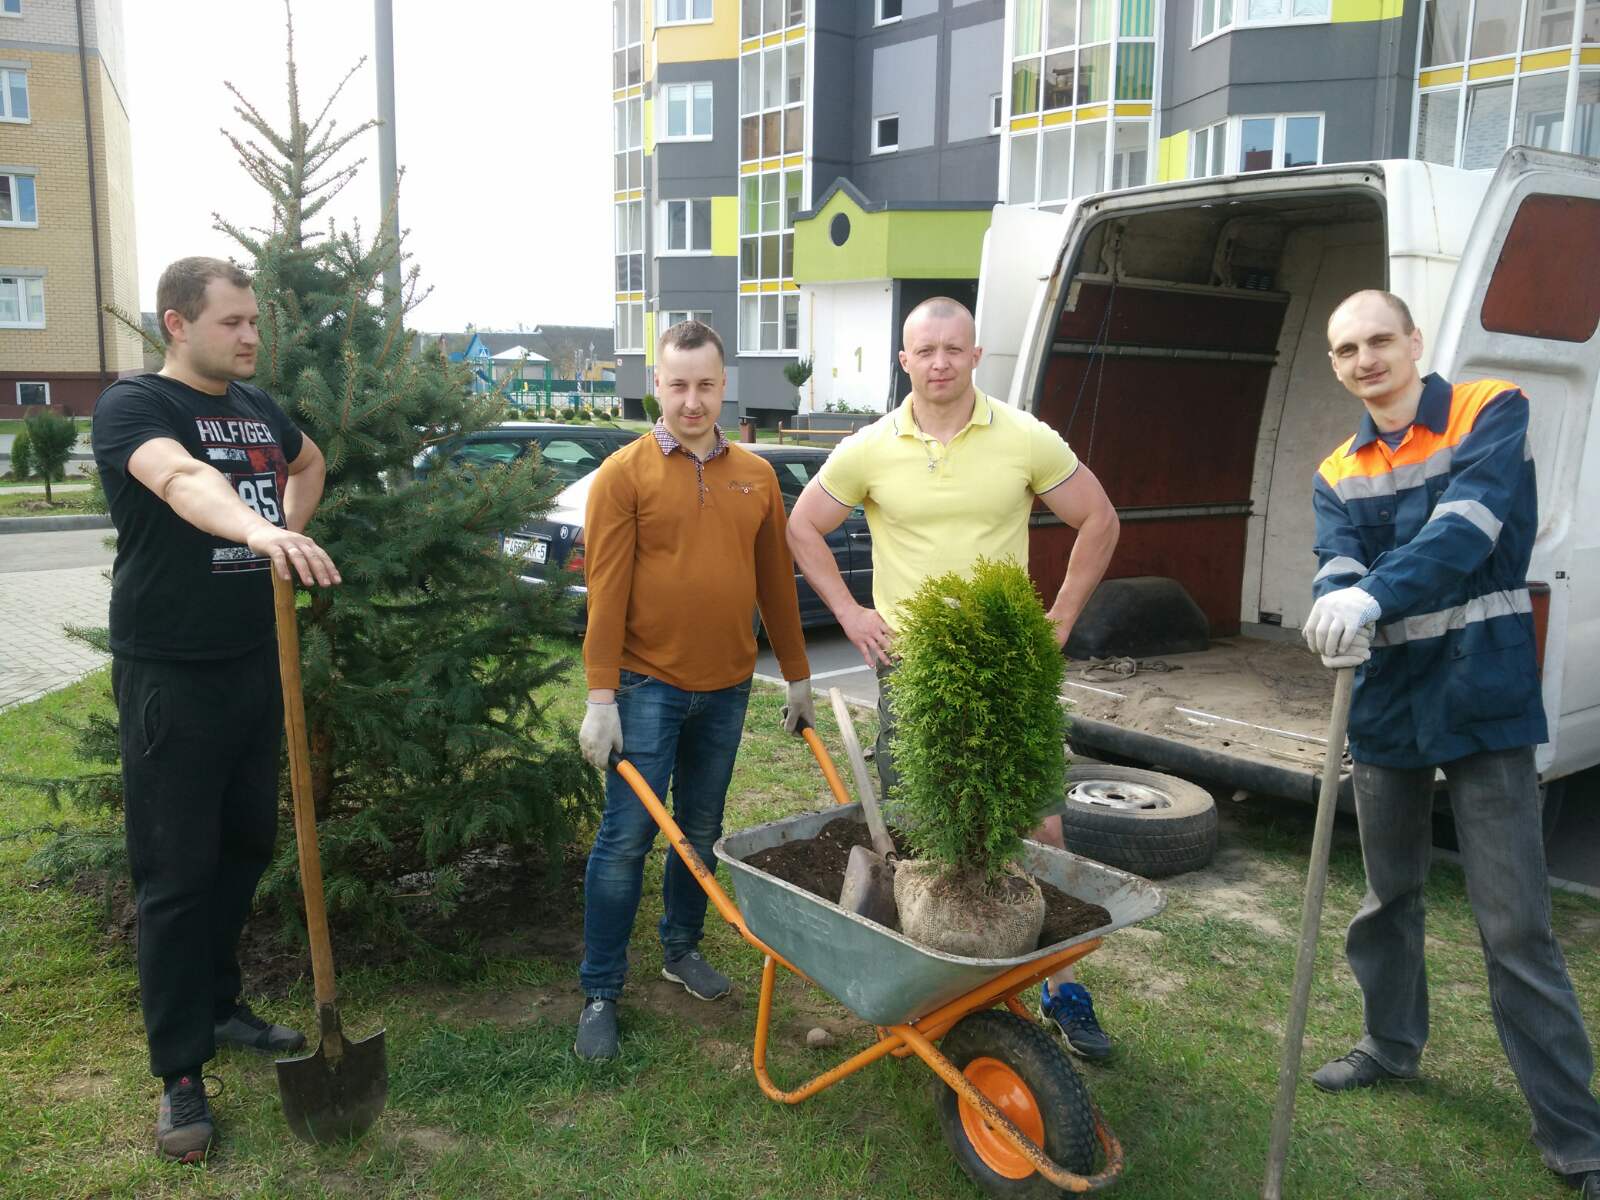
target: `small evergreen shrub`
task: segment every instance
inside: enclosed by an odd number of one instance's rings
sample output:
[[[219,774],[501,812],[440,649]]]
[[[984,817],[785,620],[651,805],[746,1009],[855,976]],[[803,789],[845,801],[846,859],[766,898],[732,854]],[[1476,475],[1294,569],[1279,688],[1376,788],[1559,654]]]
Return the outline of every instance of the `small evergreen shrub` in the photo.
[[[45,484],[47,504],[54,502],[50,483],[64,479],[64,468],[77,441],[78,431],[75,421],[70,417],[49,411],[30,413],[24,427],[28,437],[32,459]]]
[[[11,473],[13,478],[19,481],[26,481],[34,472],[34,460],[31,441],[26,424],[15,435],[11,449]]]
[[[928,580],[902,610],[903,626],[895,641],[902,660],[887,684],[896,719],[891,747],[900,781],[891,802],[917,857],[993,878],[1018,854],[1022,837],[1036,827],[1047,809],[1058,802],[1063,790],[1065,718],[1058,698],[1065,668],[1052,625],[1024,569],[1014,562],[980,559],[968,577],[953,573]]]
[[[646,417],[652,424],[660,419],[661,413],[660,407],[653,394],[646,393],[642,401]]]

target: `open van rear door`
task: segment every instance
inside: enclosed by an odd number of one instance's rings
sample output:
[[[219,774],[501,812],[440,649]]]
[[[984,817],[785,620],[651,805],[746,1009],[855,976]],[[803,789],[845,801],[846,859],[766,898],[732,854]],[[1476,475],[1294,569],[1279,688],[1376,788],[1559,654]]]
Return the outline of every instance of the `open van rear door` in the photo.
[[[1535,619],[1543,634],[1542,679],[1552,741],[1538,750],[1538,767],[1549,776],[1561,776],[1600,760],[1600,530],[1593,516],[1600,502],[1600,429],[1592,426],[1600,369],[1600,161],[1517,146],[1507,151],[1490,183],[1467,241],[1437,330],[1423,330],[1435,340],[1434,369],[1453,382],[1502,377],[1518,384],[1530,400],[1530,442],[1538,472],[1540,523],[1529,579],[1549,585],[1548,610],[1535,587]]]
[[[984,353],[975,373],[976,384],[987,394],[1002,399],[1010,398],[1018,355],[1030,343],[1071,216],[1062,214],[1020,206],[997,205],[983,243],[976,313],[977,339]]]

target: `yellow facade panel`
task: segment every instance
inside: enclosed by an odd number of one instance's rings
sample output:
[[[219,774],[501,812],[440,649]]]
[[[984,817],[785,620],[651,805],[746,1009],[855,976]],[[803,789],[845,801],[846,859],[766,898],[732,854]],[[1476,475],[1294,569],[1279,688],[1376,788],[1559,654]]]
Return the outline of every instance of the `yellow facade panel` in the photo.
[[[1074,119],[1074,112],[1070,110],[1045,113],[1041,119],[1042,126],[1051,127],[1071,123]]]
[[[739,249],[738,196],[712,196],[711,201],[711,251],[714,256],[737,256]]]
[[[1190,132],[1186,130],[1160,139],[1158,147],[1157,180],[1162,181],[1187,178]]]
[[[730,4],[714,5],[715,18],[711,21],[657,27],[653,43],[656,60],[663,64],[735,59],[740,53],[738,5]]]
[[[1100,119],[1107,114],[1107,106],[1102,104],[1083,107],[1077,110],[1077,120],[1081,122]]]
[[[1037,116],[1026,116],[1022,117],[1013,118],[1010,123],[1010,129],[1014,131],[1019,131],[1037,128],[1041,119]]]
[[[1477,80],[1514,74],[1516,63],[1515,58],[1505,58],[1492,61],[1472,64],[1468,70],[1468,79]]]
[[[1418,86],[1422,88],[1447,84],[1460,83],[1464,68],[1457,66],[1421,72],[1418,77]]]
[[[1115,106],[1115,114],[1120,117],[1150,117],[1153,112],[1153,104],[1141,102],[1130,102],[1128,103],[1120,103]]]
[[[1521,60],[1522,71],[1532,71],[1564,67],[1570,63],[1570,50],[1564,49],[1528,55],[1524,55]]]

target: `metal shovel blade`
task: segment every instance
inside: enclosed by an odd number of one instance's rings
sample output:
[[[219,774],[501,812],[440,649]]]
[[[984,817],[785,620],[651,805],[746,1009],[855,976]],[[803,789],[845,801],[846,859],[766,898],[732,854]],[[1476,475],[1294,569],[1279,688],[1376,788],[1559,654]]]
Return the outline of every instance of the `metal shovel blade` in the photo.
[[[346,1039],[339,1028],[337,1013],[333,1013],[331,1027],[325,1012],[323,1034],[315,1051],[302,1057],[277,1060],[276,1067],[284,1116],[293,1134],[306,1141],[322,1145],[362,1134],[374,1124],[385,1108],[388,1089],[386,1054],[383,1029],[359,1041]]]
[[[868,847],[858,845],[851,848],[839,901],[840,906],[846,910],[890,928],[897,928],[898,912],[893,892],[894,866]]]

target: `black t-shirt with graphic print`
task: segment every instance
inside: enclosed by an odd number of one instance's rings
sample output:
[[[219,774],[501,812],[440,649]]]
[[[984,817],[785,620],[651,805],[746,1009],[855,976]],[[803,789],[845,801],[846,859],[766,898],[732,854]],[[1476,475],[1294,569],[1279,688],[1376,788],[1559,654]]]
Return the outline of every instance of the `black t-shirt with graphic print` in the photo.
[[[244,502],[270,523],[285,527],[284,496],[289,464],[300,455],[304,435],[263,389],[233,381],[224,395],[212,395],[151,372],[116,381],[98,399],[92,422],[93,451],[118,537],[110,611],[110,646],[113,654],[140,659],[227,659],[253,651],[274,637],[270,560],[190,525],[127,471],[128,460],[141,445],[154,438],[176,439],[192,456],[220,470]]]

